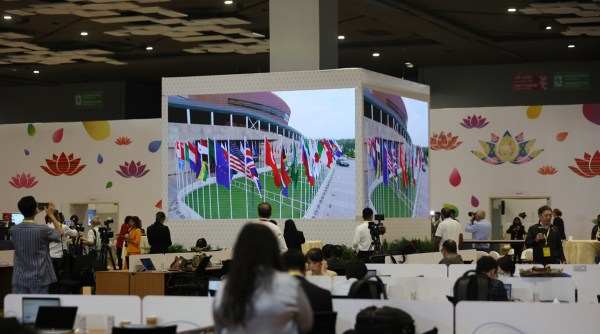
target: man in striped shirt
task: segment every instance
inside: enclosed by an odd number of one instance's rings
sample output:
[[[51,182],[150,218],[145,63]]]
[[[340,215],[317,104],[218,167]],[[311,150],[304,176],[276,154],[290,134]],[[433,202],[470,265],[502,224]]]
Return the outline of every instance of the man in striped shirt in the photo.
[[[49,203],[45,210],[54,225],[54,229],[47,226],[34,223],[34,216],[39,212],[38,205],[33,196],[27,196],[22,198],[18,203],[19,210],[25,218],[21,224],[13,226],[9,231],[12,240],[14,245],[14,263],[12,283],[12,293],[17,294],[47,294],[50,284],[56,281],[56,277],[53,268],[49,250],[49,242],[60,242],[63,233],[63,228],[54,215],[55,209],[54,203]]]

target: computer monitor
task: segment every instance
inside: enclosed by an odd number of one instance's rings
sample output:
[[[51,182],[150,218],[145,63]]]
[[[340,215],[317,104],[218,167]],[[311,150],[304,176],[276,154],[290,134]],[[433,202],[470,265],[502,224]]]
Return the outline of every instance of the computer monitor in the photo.
[[[11,213],[11,221],[16,225],[20,224],[23,221],[24,217],[21,213]]]
[[[22,300],[22,323],[27,325],[31,325],[35,324],[38,312],[40,306],[60,306],[60,298],[30,297],[24,297]]]

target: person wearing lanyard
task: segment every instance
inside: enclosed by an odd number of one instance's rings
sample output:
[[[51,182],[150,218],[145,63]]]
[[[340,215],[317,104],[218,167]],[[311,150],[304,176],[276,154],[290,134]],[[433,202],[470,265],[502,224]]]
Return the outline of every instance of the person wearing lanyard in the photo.
[[[555,227],[551,225],[552,216],[553,214],[552,209],[546,205],[538,208],[539,224],[534,225],[529,228],[525,242],[525,246],[533,249],[533,259],[535,263],[543,264],[544,265],[566,263],[566,261],[562,246],[560,231]]]
[[[35,215],[41,211],[36,200],[33,196],[27,196],[20,199],[18,203],[19,210],[25,218],[21,224],[13,226],[8,232],[14,244],[14,264],[12,282],[12,293],[17,294],[48,294],[50,284],[56,281],[56,276],[52,264],[49,247],[50,242],[60,242],[63,234],[63,228],[54,215],[55,209],[54,203],[50,202],[44,208],[46,215],[50,217],[54,227],[54,230],[45,225],[35,224],[34,219]]]

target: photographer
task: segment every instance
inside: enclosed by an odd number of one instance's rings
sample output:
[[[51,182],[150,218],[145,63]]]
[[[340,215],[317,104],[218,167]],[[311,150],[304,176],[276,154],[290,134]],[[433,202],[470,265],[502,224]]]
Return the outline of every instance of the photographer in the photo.
[[[371,234],[369,228],[369,222],[372,222],[374,213],[371,208],[365,208],[362,213],[363,223],[357,227],[356,226],[353,242],[352,249],[358,259],[362,260],[366,262],[368,261],[371,255],[372,251],[370,250],[371,242]]]
[[[90,222],[92,228],[88,231],[87,238],[82,238],[82,244],[86,246],[86,251],[88,255],[93,254],[96,258],[101,247],[101,244],[99,228],[100,224],[101,224],[99,216],[93,216]]]
[[[61,242],[50,242],[49,249],[53,267],[56,276],[59,280],[59,274],[61,270],[69,270],[68,266],[64,262],[68,248],[67,243],[69,237],[78,237],[78,232],[64,224],[64,215],[55,210],[54,216],[60,224],[64,233],[61,237]],[[53,229],[55,228],[54,223],[50,217],[46,214],[46,225]],[[50,293],[58,293],[57,288],[54,283],[50,285]]]
[[[479,211],[469,214],[472,218],[470,223],[464,228],[467,233],[472,233],[472,240],[489,240],[490,235],[491,231],[491,223],[485,219],[487,213],[483,210],[477,210]],[[474,243],[472,247],[479,251],[490,252],[490,243]]]

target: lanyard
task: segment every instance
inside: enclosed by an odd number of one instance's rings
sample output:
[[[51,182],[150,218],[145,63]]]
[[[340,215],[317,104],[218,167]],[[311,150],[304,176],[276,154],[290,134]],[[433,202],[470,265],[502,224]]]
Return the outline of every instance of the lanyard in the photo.
[[[545,242],[545,246],[548,246],[548,240],[547,242],[550,232],[551,226],[548,226],[546,233],[544,236]]]

